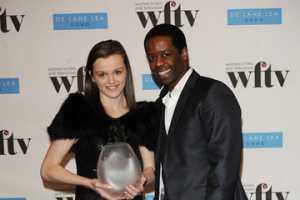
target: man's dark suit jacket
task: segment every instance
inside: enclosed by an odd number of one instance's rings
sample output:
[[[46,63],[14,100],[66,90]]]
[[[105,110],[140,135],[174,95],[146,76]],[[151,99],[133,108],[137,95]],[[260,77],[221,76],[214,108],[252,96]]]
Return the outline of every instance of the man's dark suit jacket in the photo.
[[[155,200],[158,200],[158,196],[160,175],[160,163],[163,162],[163,175],[165,191],[169,200],[245,200],[247,199],[240,180],[240,169],[242,146],[241,121],[241,111],[238,103],[234,95],[228,87],[219,81],[200,76],[194,70],[186,83],[177,103],[170,126],[168,134],[165,134],[164,113],[164,107],[161,100],[165,93],[164,88],[158,101],[161,106],[162,118],[160,127],[156,157],[156,165]]]

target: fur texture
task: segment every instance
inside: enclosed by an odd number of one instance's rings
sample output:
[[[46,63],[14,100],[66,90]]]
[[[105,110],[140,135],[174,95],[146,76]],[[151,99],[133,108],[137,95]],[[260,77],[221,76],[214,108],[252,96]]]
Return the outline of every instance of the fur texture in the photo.
[[[158,124],[158,110],[156,104],[153,102],[138,102],[136,109],[130,111],[126,114],[117,119],[112,119],[105,113],[103,108],[99,101],[92,100],[79,93],[73,93],[66,99],[47,130],[51,140],[71,138],[78,138],[89,137],[97,135],[102,137],[108,141],[120,140],[119,138],[114,139],[113,137],[124,137],[128,136],[137,143],[142,144],[153,150],[156,142],[156,135]],[[122,141],[127,138],[123,138]]]

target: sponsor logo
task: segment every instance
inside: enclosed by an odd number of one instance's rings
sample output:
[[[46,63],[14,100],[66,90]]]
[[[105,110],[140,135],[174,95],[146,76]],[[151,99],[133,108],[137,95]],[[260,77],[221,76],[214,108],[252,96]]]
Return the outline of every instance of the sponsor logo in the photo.
[[[248,25],[267,24],[281,24],[282,22],[282,9],[280,8],[266,8],[264,9],[229,9],[227,12],[227,19],[228,25]]]
[[[199,10],[195,10],[183,9],[180,4],[175,1],[169,1],[164,4],[160,1],[146,1],[142,2],[136,2],[135,5],[135,9],[138,17],[144,29],[147,25],[150,20],[152,26],[155,26],[162,23],[173,24],[178,27],[182,27],[188,24],[192,27],[194,26]]]
[[[56,193],[55,196],[55,200],[74,200],[75,199],[74,195],[73,195],[69,193]]]
[[[108,18],[107,13],[72,13],[70,14],[54,14],[53,17],[53,26],[54,30],[70,30],[89,29],[104,29],[108,28]]]
[[[160,88],[158,86],[154,81],[151,74],[143,74],[142,77],[142,84],[143,90],[155,90]]]
[[[25,15],[9,15],[7,14],[7,10],[0,7],[0,29],[2,33],[7,33],[14,30],[18,32],[19,32],[24,19]]]
[[[14,94],[19,93],[19,79],[17,78],[0,78],[0,94]]]
[[[243,147],[246,148],[279,148],[283,147],[283,133],[281,132],[258,132],[254,133],[243,133]]]
[[[0,131],[0,155],[6,155],[27,154],[31,138],[16,138],[14,137],[14,133],[5,129],[1,130]]]
[[[154,192],[149,193],[145,194],[145,200],[153,200],[154,198]]]
[[[84,68],[86,67],[79,67],[81,68],[77,69],[74,67],[66,67],[64,68],[57,67],[53,68],[49,68],[48,70],[48,74],[51,82],[54,87],[55,91],[58,93],[62,91],[63,90],[67,92],[73,91],[77,91],[82,92],[84,87],[84,79],[85,75]]]
[[[256,186],[253,184],[244,185],[244,188],[248,197],[248,200],[289,200],[289,197],[290,191],[282,191],[274,190],[272,186],[272,185],[265,183],[261,183]]]
[[[272,65],[264,61],[260,61],[255,64],[250,62],[238,63],[230,63],[226,64],[226,72],[228,76],[233,87],[235,88],[239,86],[243,86],[244,88],[248,87],[259,88],[267,88],[280,87],[284,87],[288,74],[291,70],[282,70],[278,69],[274,70]]]

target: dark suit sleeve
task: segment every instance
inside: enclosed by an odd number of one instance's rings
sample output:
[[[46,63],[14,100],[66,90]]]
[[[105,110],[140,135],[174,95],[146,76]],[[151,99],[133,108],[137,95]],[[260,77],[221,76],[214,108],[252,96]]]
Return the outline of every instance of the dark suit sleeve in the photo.
[[[241,111],[238,103],[235,97],[229,88],[222,83],[217,82],[211,86],[204,101],[203,110],[203,120],[205,125],[207,141],[208,141],[208,156],[210,168],[207,180],[207,191],[206,200],[233,200],[236,186],[239,176],[241,156],[242,139],[241,130]]]

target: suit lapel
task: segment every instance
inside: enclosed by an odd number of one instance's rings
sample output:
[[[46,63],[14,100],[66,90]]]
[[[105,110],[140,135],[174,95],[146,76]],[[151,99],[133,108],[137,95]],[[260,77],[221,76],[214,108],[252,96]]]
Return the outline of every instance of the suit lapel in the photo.
[[[162,104],[162,99],[168,92],[167,88],[163,87],[161,91],[159,97],[156,101],[157,105],[158,104],[160,112],[160,126],[158,131],[158,135],[157,148],[155,152],[155,177],[156,175],[155,184],[155,200],[157,200],[159,199],[160,189],[160,175],[161,162],[159,161],[162,161],[164,157],[162,153],[163,151],[164,153],[165,145],[164,147],[165,138],[164,138],[166,134],[165,131],[164,115],[165,107],[163,103]]]
[[[197,73],[194,71],[193,71],[186,83],[181,93],[175,108],[175,110],[172,118],[171,123],[169,128],[168,137],[172,135],[175,130],[177,125],[178,125],[178,121],[184,108],[187,101],[192,93],[192,89],[197,79]]]

